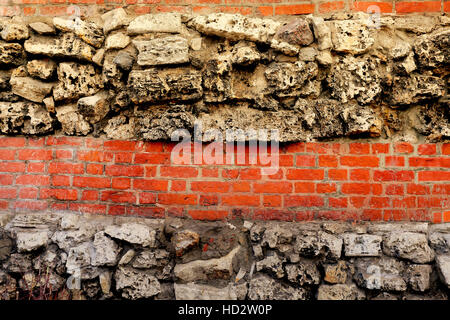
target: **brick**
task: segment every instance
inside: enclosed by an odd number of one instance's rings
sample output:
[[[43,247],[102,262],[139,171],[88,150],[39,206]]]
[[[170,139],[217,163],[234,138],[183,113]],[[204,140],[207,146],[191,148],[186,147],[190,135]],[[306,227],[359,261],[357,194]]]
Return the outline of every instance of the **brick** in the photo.
[[[448,208],[450,204],[449,205],[450,200],[446,197],[436,197],[429,196],[425,197],[417,197],[417,207],[420,208],[442,208],[446,207]]]
[[[418,180],[421,181],[450,181],[450,171],[420,171],[422,172],[418,172]]]
[[[292,180],[323,180],[324,178],[324,170],[322,169],[289,169],[286,175],[287,179]]]
[[[418,151],[419,155],[432,155],[436,154],[436,151],[437,149],[435,144],[422,144],[418,146]]]
[[[371,145],[371,150],[372,154],[385,154],[389,153],[389,149],[390,145],[387,143],[374,143],[372,144]]]
[[[355,11],[359,11],[368,12],[369,7],[374,6],[378,7],[380,13],[392,13],[393,7],[392,3],[388,2],[375,2],[371,1],[369,2],[355,1],[352,6],[352,10]],[[373,13],[375,12],[371,12],[369,13]]]
[[[7,200],[3,201],[0,201],[0,210],[7,210],[9,206],[9,201],[5,201]],[[0,11],[1,13],[1,9]]]
[[[397,153],[410,153],[414,152],[414,147],[412,144],[405,142],[402,142],[394,144],[394,152]]]
[[[113,159],[113,153],[109,152],[95,151],[78,151],[77,154],[78,160],[82,161],[91,162],[111,162]]]
[[[116,153],[115,154],[115,163],[132,163],[133,161],[133,153],[131,152],[118,152]]]
[[[296,142],[294,143],[290,143],[282,147],[282,150],[287,153],[296,153],[305,152],[305,143],[303,142]]]
[[[108,210],[107,213],[109,215],[122,215],[126,214],[127,210],[127,208],[126,206],[118,205],[110,205],[107,210]]]
[[[102,175],[103,173],[103,167],[105,167],[101,164],[96,164],[88,163],[86,166],[86,173],[92,175]]]
[[[226,182],[214,181],[194,181],[196,182],[191,182],[191,189],[192,191],[196,191],[208,193],[225,193],[229,191],[230,184]]]
[[[293,221],[294,217],[294,212],[289,211],[285,210],[269,209],[262,209],[260,210],[255,210],[254,217],[254,219],[259,220],[269,220],[288,221]]]
[[[144,170],[143,166],[120,165],[119,165],[109,165],[105,167],[105,174],[109,176],[116,176],[135,177],[139,177],[144,175]]]
[[[224,210],[189,210],[188,213],[193,219],[198,220],[222,220],[226,218],[228,216],[228,212]]]
[[[145,170],[145,177],[155,177],[157,172],[157,167],[155,166],[144,166]]]
[[[294,196],[288,195],[290,196],[285,196],[284,201],[284,206],[287,207],[320,207],[324,205],[324,200],[322,197],[318,196]]]
[[[382,210],[370,209],[365,209],[367,210],[363,210],[363,211],[360,218],[363,221],[380,221],[383,219],[383,215]]]
[[[306,14],[313,13],[314,11],[314,4],[299,4],[297,5],[288,5],[276,6],[275,9],[275,15],[289,15],[302,14]]]
[[[171,205],[175,204],[180,205],[196,205],[197,203],[197,195],[191,194],[158,194],[158,203],[167,205]]]
[[[405,165],[405,161],[404,157],[400,156],[386,156],[385,161],[385,165],[388,166],[395,166],[402,167]]]
[[[288,182],[281,181],[279,182],[270,182],[258,183],[254,183],[253,187],[253,191],[256,193],[291,193],[293,189],[292,183]]]
[[[134,141],[130,141],[112,140],[108,140],[110,141],[105,141],[103,145],[105,150],[116,151],[134,151],[136,146],[136,142]]]
[[[51,174],[83,174],[84,172],[84,168],[83,164],[64,163],[62,162],[53,162],[49,164],[48,172]]]
[[[237,179],[239,176],[239,170],[233,169],[223,169],[222,172],[222,177],[228,179]]]
[[[318,211],[316,214],[316,219],[334,220],[347,221],[355,221],[359,219],[359,218],[356,212],[348,210],[343,211],[339,210],[324,210],[322,211]]]
[[[6,148],[4,147],[13,148],[17,148],[24,147],[26,142],[26,139],[21,137],[0,137],[0,148]]]
[[[200,195],[199,204],[202,206],[214,206],[218,205],[219,201],[219,199],[217,196],[213,195]]]
[[[164,151],[164,144],[161,142],[144,142],[144,147],[143,147],[145,152],[153,152],[160,153]]]
[[[343,180],[347,180],[348,172],[346,169],[329,169],[328,172],[328,178],[332,180],[343,181]]]
[[[445,155],[450,155],[450,143],[446,143],[442,145],[442,154]]]
[[[241,180],[260,180],[261,178],[261,172],[259,168],[249,168],[245,169],[241,169],[239,175]]]
[[[319,13],[327,13],[336,11],[340,11],[345,8],[345,3],[342,1],[334,1],[330,2],[320,3],[318,9]]]
[[[250,192],[251,186],[250,182],[242,181],[238,181],[240,182],[232,182],[231,185],[231,191],[234,192]]]
[[[319,158],[319,166],[322,167],[338,167],[338,159],[336,156],[326,155],[320,155]]]
[[[385,194],[388,195],[404,195],[404,186],[402,185],[386,185]]]
[[[396,13],[402,14],[405,13],[429,12],[440,12],[441,10],[441,2],[439,1],[427,1],[425,2],[396,2],[395,7]]]
[[[272,16],[273,14],[273,7],[269,6],[262,6],[258,7],[258,12],[263,16]]]
[[[202,177],[206,177],[217,178],[219,175],[219,170],[216,168],[202,168],[201,171],[201,175]]]
[[[425,185],[413,184],[408,184],[407,187],[407,193],[410,194],[421,195],[425,195],[430,194],[430,187]]]
[[[17,176],[16,181],[15,183],[21,185],[34,185],[34,186],[38,185],[42,186],[49,185],[50,183],[50,177],[45,175],[19,175],[21,176]]]
[[[370,152],[370,144],[368,143],[350,143],[349,146],[349,153],[352,154],[369,154]]]
[[[117,191],[103,191],[101,194],[101,201],[108,201],[119,203],[129,203],[133,204],[136,203],[136,197],[133,192]]]
[[[409,165],[412,167],[450,167],[450,159],[444,158],[428,158],[413,157],[409,158]]]
[[[0,188],[0,199],[13,199],[17,197],[17,189],[8,189]]]
[[[342,185],[342,193],[347,194],[360,194],[367,195],[371,193],[371,184],[365,183],[345,183],[343,184]]]
[[[140,190],[161,191],[167,191],[168,189],[168,181],[159,180],[141,179],[134,179],[133,182],[133,188],[136,189]]]
[[[264,195],[263,198],[263,206],[266,207],[280,207],[282,204],[282,197],[279,195]]]
[[[127,178],[112,178],[112,188],[115,189],[129,189],[131,185],[131,179]]]
[[[11,175],[6,175],[0,174],[0,185],[11,185],[13,182],[14,177]]]
[[[19,198],[22,199],[37,199],[38,191],[38,189],[36,188],[21,188],[19,191]]]
[[[68,176],[52,176],[51,179],[51,185],[54,186],[70,186],[70,177]]]
[[[155,204],[156,202],[156,194],[150,193],[139,193],[139,204]]]
[[[333,193],[337,191],[337,187],[335,183],[319,183],[316,185],[317,193]]]
[[[164,208],[156,207],[144,207],[140,206],[138,207],[129,207],[127,208],[128,210],[127,214],[133,215],[144,216],[142,217],[160,218],[164,218],[165,216],[165,210]]]
[[[82,146],[83,142],[83,139],[78,137],[66,137],[68,136],[63,137],[59,137],[49,136],[46,141],[46,145],[53,146]]]
[[[13,160],[15,159],[15,155],[16,151],[14,150],[0,150],[0,160]]]
[[[390,198],[388,197],[373,197],[369,199],[369,206],[372,208],[386,208],[390,207]]]
[[[348,204],[348,199],[346,198],[329,198],[329,206],[333,208],[347,208]]]
[[[78,194],[77,190],[71,189],[41,189],[40,194],[40,198],[42,199],[53,198],[59,200],[74,201],[78,199]]]
[[[337,143],[330,144],[328,143],[306,143],[306,152],[317,154],[315,153],[322,154],[339,154],[341,151],[341,145]]]
[[[84,177],[76,176],[74,177],[73,178],[73,186],[77,187],[88,188],[108,188],[111,186],[111,182],[110,178],[90,177]]]
[[[316,166],[315,161],[315,156],[311,155],[297,155],[296,158],[296,166],[299,167],[314,167]],[[320,164],[320,162],[319,161],[319,166],[324,166]]]
[[[21,160],[51,160],[52,158],[52,152],[51,150],[33,149],[24,149],[18,151],[18,159]]]
[[[106,214],[107,210],[107,206],[106,205],[98,204],[86,204],[74,203],[70,203],[69,206],[69,210],[75,211],[83,213],[102,214]]]
[[[434,184],[433,187],[432,193],[435,194],[445,194],[450,195],[450,184]],[[0,180],[1,181],[1,177]],[[1,185],[1,182],[0,183]]]
[[[369,181],[370,179],[370,170],[368,169],[351,169],[350,172],[350,180],[353,181]]]
[[[392,207],[395,208],[415,208],[416,206],[416,197],[412,196],[408,197],[404,197],[396,198],[392,198]]]
[[[170,156],[169,154],[161,153],[139,153],[135,155],[135,158],[134,163],[139,164],[168,164],[170,161]]]
[[[186,189],[186,181],[176,180],[172,181],[171,180],[171,185],[170,190],[173,191],[185,191]]]
[[[82,191],[81,200],[84,201],[98,201],[99,197],[99,192],[95,190],[84,190]]]
[[[384,210],[383,213],[383,220],[388,221],[400,221],[405,220],[407,219],[407,215],[406,210],[401,210],[395,209],[393,210]]]
[[[295,185],[295,192],[298,193],[314,193],[315,191],[315,183],[309,182],[296,182]]]
[[[414,178],[414,172],[412,171],[400,171],[380,170],[375,170],[373,174],[375,176],[373,177],[374,181],[412,181]]]
[[[257,196],[253,195],[223,195],[221,201],[222,205],[235,206],[250,206],[254,207],[260,205],[260,197],[258,194]]]
[[[191,167],[177,167],[165,166],[161,166],[160,169],[160,175],[163,177],[185,178],[194,178],[198,176],[198,169]]]
[[[35,201],[25,200],[23,201],[17,201],[14,203],[14,207],[16,210],[25,211],[41,211],[47,209],[48,205],[46,201]]]
[[[44,173],[45,169],[45,163],[41,162],[30,162],[32,163],[28,163],[27,172],[30,173]]]
[[[73,154],[72,150],[57,150],[56,149],[55,154],[56,159],[71,159],[73,158]]]
[[[340,157],[340,164],[344,166],[357,167],[378,167],[379,165],[379,161],[378,157],[374,156],[344,156]]]

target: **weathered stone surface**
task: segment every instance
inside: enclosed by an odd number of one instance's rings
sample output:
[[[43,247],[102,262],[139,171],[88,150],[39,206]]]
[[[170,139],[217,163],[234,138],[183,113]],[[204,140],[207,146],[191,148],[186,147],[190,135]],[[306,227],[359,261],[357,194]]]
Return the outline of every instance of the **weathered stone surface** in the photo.
[[[375,235],[363,235],[347,233],[343,235],[345,255],[349,257],[368,256],[381,256],[381,245],[382,237]]]
[[[233,273],[233,266],[236,262],[240,253],[241,247],[236,247],[224,257],[206,260],[197,260],[182,264],[177,264],[174,269],[175,276],[181,280],[187,282],[199,280],[218,279],[229,279]]]
[[[443,80],[437,77],[422,75],[413,75],[410,77],[400,77],[395,79],[392,88],[391,103],[395,105],[403,105],[416,103],[422,100],[438,98],[444,95],[445,91],[445,84]]]
[[[56,17],[52,19],[54,26],[58,29],[67,32],[72,32],[74,33],[88,44],[89,44],[99,49],[102,45],[104,40],[104,36],[102,30],[99,26],[92,22],[84,21],[77,17],[69,19]]]
[[[104,265],[109,266],[115,266],[118,260],[118,256],[120,249],[118,245],[111,239],[104,234],[104,232],[100,232],[95,235],[93,243],[93,249],[91,259],[91,266],[102,266]]]
[[[354,274],[354,279],[358,284],[360,286],[372,290],[401,291],[406,291],[407,286],[402,276],[404,269],[404,264],[400,261],[390,258],[383,257],[381,258],[361,258],[356,261],[356,270]]]
[[[358,289],[355,284],[347,285],[349,284],[342,284],[328,285],[324,284],[318,287],[317,300],[365,300],[365,294],[362,290]]]
[[[436,253],[448,253],[450,250],[450,233],[432,232],[429,237],[430,246],[434,249]]]
[[[135,250],[131,249],[129,249],[122,257],[119,262],[118,265],[125,265],[129,263],[134,257],[136,254]]]
[[[29,77],[17,77],[13,76],[10,80],[11,87],[13,93],[26,99],[35,102],[42,102],[45,97],[51,93],[54,84],[50,83],[43,82]]]
[[[297,18],[284,25],[277,30],[275,37],[276,38],[295,45],[305,46],[309,45],[314,41],[314,37],[308,23],[305,19]]]
[[[130,44],[131,40],[131,38],[123,33],[122,32],[118,32],[107,37],[105,43],[105,49],[109,50],[110,49],[122,49],[126,47]]]
[[[280,22],[269,19],[252,18],[243,16],[242,15],[222,13],[217,13],[206,16],[197,16],[192,19],[191,25],[200,32],[209,35],[214,35],[234,40],[249,40],[259,42],[268,42],[275,34],[278,28],[281,24]]]
[[[1,38],[6,41],[17,41],[24,40],[29,38],[29,31],[27,25],[22,21],[13,19],[12,20],[4,24],[3,27],[2,31],[0,33]]]
[[[130,23],[127,29],[128,34],[134,35],[155,32],[180,33],[182,28],[181,19],[181,15],[178,13],[158,13],[156,14],[150,14],[142,15],[137,17],[132,21]]]
[[[0,102],[0,132],[8,134],[14,133],[33,134],[40,134],[47,133],[53,130],[53,120],[46,109],[39,105],[32,103],[26,103],[20,102],[14,103],[4,102]]]
[[[264,259],[257,262],[256,265],[256,270],[259,271],[266,271],[273,274],[277,278],[283,278],[285,274],[283,267],[283,265],[284,259],[279,257],[277,253],[273,252],[268,254],[267,255]],[[295,280],[295,270],[290,270],[291,272],[289,278]]]
[[[115,273],[114,277],[116,284],[116,289],[121,291],[124,298],[133,300],[143,298],[149,298],[154,296],[158,294],[161,290],[161,286],[158,280],[154,276],[150,274],[146,271],[139,270],[127,267],[119,267]]]
[[[345,261],[338,261],[338,263],[336,264],[330,265],[326,265],[324,266],[325,274],[324,281],[325,281],[332,284],[338,284],[338,283],[342,284],[346,283],[347,277],[347,265]]]
[[[19,252],[27,252],[32,251],[38,249],[47,245],[49,238],[48,231],[31,231],[29,232],[26,231],[22,232],[17,232],[16,236],[17,238],[17,247]]]
[[[95,49],[78,38],[72,33],[64,33],[62,36],[57,38],[41,36],[34,36],[24,42],[25,51],[32,54],[38,54],[53,57],[60,57],[73,58],[82,60],[91,61],[95,53]]]
[[[251,300],[307,300],[307,293],[305,289],[301,288],[296,288],[288,286],[282,283],[277,281],[266,275],[262,274],[258,274],[252,278],[249,283],[248,298]]]
[[[442,67],[450,63],[450,29],[443,29],[445,30],[440,30],[428,35],[423,35],[417,38],[414,44],[414,51],[416,55],[418,61],[421,66],[426,67],[433,68]]]
[[[156,236],[156,231],[147,225],[135,223],[125,223],[119,226],[115,225],[109,226],[105,229],[105,233],[113,238],[125,241],[134,244],[138,244],[144,247],[155,247],[157,243]]]
[[[119,115],[119,116],[112,118],[108,121],[107,126],[103,129],[109,139],[113,139],[128,140],[134,138],[136,135],[135,122],[134,118],[129,119],[123,115]]]
[[[406,275],[408,278],[408,282],[410,286],[413,290],[422,292],[428,290],[430,287],[430,275],[432,271],[432,267],[429,265],[409,265],[406,271]]]
[[[434,258],[434,253],[430,247],[429,248],[427,237],[423,234],[414,233],[410,232],[394,232],[385,237],[383,241],[383,252],[388,255],[410,260],[415,263],[426,263],[431,262]]]
[[[10,272],[17,273],[24,273],[32,270],[32,263],[30,257],[27,255],[22,254],[18,253],[15,253],[11,254],[8,260],[3,264],[3,268]]]
[[[79,99],[77,105],[79,113],[83,116],[85,120],[92,124],[98,122],[104,118],[108,113],[110,109],[109,104],[107,93],[101,92],[93,96],[86,97]]]
[[[169,36],[167,37],[159,38],[152,40],[145,41],[143,40],[134,40],[133,43],[135,45],[139,52],[137,60],[137,64],[141,66],[167,65],[172,64],[181,64],[189,61],[189,48],[187,39],[179,36]]]
[[[125,51],[120,51],[114,59],[113,61],[117,66],[123,70],[128,71],[132,68],[135,58],[129,53]]]
[[[80,97],[92,95],[98,92],[103,86],[100,74],[96,72],[95,68],[91,65],[84,65],[76,63],[65,62],[58,64],[58,78],[59,82],[53,91],[54,101],[58,101],[71,99],[75,99]]]
[[[96,230],[92,228],[87,228],[83,227],[76,230],[72,230],[56,231],[51,238],[52,242],[56,243],[60,249],[68,252],[70,248],[74,247],[84,242],[86,242],[92,238],[96,232]]]
[[[236,289],[231,285],[221,288],[208,285],[192,283],[182,284],[175,283],[174,287],[175,291],[175,296],[177,300],[236,300],[237,298]]]
[[[79,245],[75,247],[69,248],[66,264],[66,269],[67,273],[75,276],[81,279],[91,279],[97,277],[99,273],[97,268],[91,266],[91,255],[93,247],[91,242],[84,242]]]
[[[30,76],[41,79],[46,80],[52,77],[56,69],[56,64],[54,61],[47,59],[44,59],[40,60],[32,60],[27,63],[27,70]]]
[[[410,116],[411,123],[413,128],[420,133],[427,136],[428,141],[435,142],[442,141],[450,137],[450,110],[445,104],[441,105],[432,104],[434,105],[419,106],[417,113],[412,113]]]
[[[245,66],[249,66],[254,64],[260,60],[261,56],[256,47],[253,43],[247,42],[240,42],[232,49],[232,56],[231,60],[233,64]]]
[[[11,252],[13,244],[12,240],[8,237],[6,233],[2,231],[0,231],[0,262],[1,262],[7,259],[9,256]]]
[[[110,295],[112,275],[112,272],[108,271],[103,271],[99,276],[99,281],[102,292],[105,295]]]
[[[121,27],[126,25],[128,22],[128,18],[126,13],[124,9],[122,8],[118,8],[107,12],[101,16],[102,19],[104,23],[103,26],[103,30],[105,34],[109,33],[110,31],[115,30]]]
[[[450,288],[450,255],[438,255],[436,258],[436,262],[440,277],[444,284],[449,288]]]
[[[309,257],[323,256],[332,259],[339,259],[341,255],[343,240],[333,235],[321,231],[319,232],[305,232],[297,236],[295,245],[294,249],[301,255]]]
[[[83,117],[78,111],[77,105],[70,104],[68,105],[63,105],[56,108],[56,119],[60,122],[62,127],[62,131],[67,135],[87,135],[91,130],[91,126]]]
[[[130,97],[133,103],[155,102],[171,100],[196,100],[202,97],[202,79],[201,74],[193,70],[184,68],[174,70],[170,69],[159,72],[155,69],[143,70],[134,70],[129,73],[128,84],[130,92]]]
[[[290,264],[285,267],[288,280],[294,283],[298,283],[300,286],[311,285],[316,285],[320,284],[321,279],[319,271],[314,263],[301,261],[297,264]]]
[[[181,256],[186,252],[191,249],[197,246],[198,246],[200,238],[199,234],[193,231],[189,230],[183,230],[179,232],[178,232],[173,236],[172,241],[177,256]]]
[[[341,21],[334,21],[330,24],[332,33],[332,39],[334,50],[340,52],[344,52],[354,54],[358,54],[366,52],[374,43],[375,41],[371,32],[367,25],[362,21],[352,20],[343,20]]]
[[[43,22],[33,22],[35,23],[30,23],[29,26],[32,30],[39,34],[46,35],[50,35],[55,34],[55,29],[53,26]]]
[[[327,77],[327,82],[330,87],[332,96],[342,102],[347,102],[352,99],[356,99],[360,103],[364,104],[372,102],[376,96],[382,91],[380,74],[378,72],[379,64],[377,59],[371,58],[358,58],[351,56],[346,56],[340,59],[339,62],[333,65]]]
[[[23,63],[25,59],[25,54],[23,49],[21,45],[17,43],[7,43],[0,41],[0,65],[10,65],[15,66],[19,65]]]
[[[331,30],[329,25],[327,21],[326,23],[322,17],[320,17],[308,16],[308,19],[311,23],[313,27],[314,35],[318,42],[318,49],[320,50],[324,50],[332,48],[333,46],[331,35]]]

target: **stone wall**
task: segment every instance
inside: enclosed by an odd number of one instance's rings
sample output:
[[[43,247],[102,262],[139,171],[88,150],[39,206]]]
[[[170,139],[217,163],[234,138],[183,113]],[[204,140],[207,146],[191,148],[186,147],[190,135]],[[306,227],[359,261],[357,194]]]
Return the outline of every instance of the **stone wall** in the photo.
[[[181,219],[153,219],[113,217],[53,213],[49,214],[24,214],[0,216],[0,299],[28,298],[31,291],[36,297],[46,298],[56,296],[60,299],[198,299],[303,300],[424,299],[448,299],[450,284],[450,224],[431,225],[424,223],[374,223],[354,224],[339,222],[318,222],[298,223],[238,221],[228,222],[203,222]],[[39,295],[40,288],[45,294]]]

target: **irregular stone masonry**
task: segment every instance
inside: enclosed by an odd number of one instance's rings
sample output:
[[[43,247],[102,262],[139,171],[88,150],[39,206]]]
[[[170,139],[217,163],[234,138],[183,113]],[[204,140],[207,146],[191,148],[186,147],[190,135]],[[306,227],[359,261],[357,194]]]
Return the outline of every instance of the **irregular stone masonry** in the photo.
[[[30,293],[44,292],[46,296],[62,299],[162,299],[281,300],[447,300],[450,292],[450,224],[434,225],[416,222],[376,223],[312,222],[292,223],[237,220],[230,222],[202,222],[179,218],[157,219],[130,218],[62,213],[41,213],[35,214],[0,215],[0,299],[29,298]]]
[[[406,220],[438,222],[450,222],[450,143],[413,144],[404,142],[362,142],[296,143],[282,144],[280,148],[280,167],[275,174],[262,175],[263,165],[254,165],[246,164],[174,164],[170,154],[176,142],[153,142],[110,140],[87,137],[48,136],[39,138],[0,137],[0,209],[6,212],[59,210],[130,216],[168,217],[175,216],[211,220],[248,218],[253,219],[295,221],[318,219],[341,220],[382,220],[389,221]]]

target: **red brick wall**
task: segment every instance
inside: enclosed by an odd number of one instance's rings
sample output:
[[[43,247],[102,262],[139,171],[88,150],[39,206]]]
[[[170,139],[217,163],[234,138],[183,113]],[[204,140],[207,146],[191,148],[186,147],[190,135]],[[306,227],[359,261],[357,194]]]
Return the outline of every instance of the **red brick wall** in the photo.
[[[122,141],[104,141],[99,139],[71,137],[48,137],[36,139],[4,136],[0,138],[0,211],[36,211],[52,209],[119,215],[138,215],[155,217],[183,216],[201,219],[238,218],[293,220],[327,219],[346,220],[414,220],[450,223],[450,144],[368,143],[297,143],[280,146],[280,170],[271,176],[261,175],[261,167],[254,165],[171,165],[170,152],[174,143]]]
[[[79,6],[84,14],[90,10],[103,7],[110,8],[121,6],[125,6],[137,14],[176,11],[188,13],[198,13],[221,12],[239,13],[249,15],[262,15],[269,16],[273,15],[296,14],[323,13],[338,11],[367,11],[367,7],[371,5],[378,5],[381,13],[396,13],[401,14],[431,12],[435,13],[450,12],[450,1],[446,0],[432,1],[411,1],[407,0],[375,1],[357,1],[353,0],[333,1],[261,0],[0,0],[0,16],[27,15],[41,15],[50,16],[71,14],[69,7],[74,5]]]

